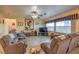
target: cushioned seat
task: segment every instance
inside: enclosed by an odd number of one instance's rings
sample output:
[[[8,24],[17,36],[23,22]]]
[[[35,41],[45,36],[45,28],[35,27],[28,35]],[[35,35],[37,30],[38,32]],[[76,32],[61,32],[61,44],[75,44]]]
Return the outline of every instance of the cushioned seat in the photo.
[[[73,48],[70,52],[67,53],[70,54],[79,54],[79,47],[77,47]]]
[[[78,49],[79,45],[79,36],[75,37],[71,40],[68,51],[67,53],[72,53],[73,52],[77,53],[75,51]],[[76,49],[76,47],[77,47],[77,48]]]
[[[4,48],[4,52],[7,54],[21,54],[26,52],[26,46],[25,46],[21,43],[13,45],[8,45],[8,46]]]
[[[71,39],[68,35],[63,35],[55,37],[54,37],[52,41],[51,40],[50,48],[46,45],[43,43],[41,44],[41,48],[42,48],[44,52],[45,50],[45,53],[49,53],[54,54],[59,53],[57,54],[62,54],[66,53],[67,49],[69,45],[69,43]]]
[[[9,42],[9,38],[8,40],[9,36],[3,36],[0,40],[0,44],[2,45],[4,52],[4,53],[9,54],[22,54],[26,52],[26,49],[27,45],[21,42],[17,42],[16,44],[10,45]]]

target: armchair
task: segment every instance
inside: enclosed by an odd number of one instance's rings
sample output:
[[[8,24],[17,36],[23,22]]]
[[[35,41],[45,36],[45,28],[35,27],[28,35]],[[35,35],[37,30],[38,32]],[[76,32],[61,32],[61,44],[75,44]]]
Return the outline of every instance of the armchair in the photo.
[[[17,42],[16,44],[10,45],[9,42],[9,36],[4,36],[0,39],[0,43],[2,47],[5,54],[22,54],[26,52],[26,49],[27,45],[21,42]]]

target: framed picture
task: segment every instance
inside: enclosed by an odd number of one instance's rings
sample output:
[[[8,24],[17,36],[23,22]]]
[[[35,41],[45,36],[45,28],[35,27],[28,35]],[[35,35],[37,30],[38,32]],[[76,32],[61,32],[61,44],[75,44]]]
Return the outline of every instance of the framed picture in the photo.
[[[26,20],[25,18],[25,30],[29,30],[34,29],[34,20]]]

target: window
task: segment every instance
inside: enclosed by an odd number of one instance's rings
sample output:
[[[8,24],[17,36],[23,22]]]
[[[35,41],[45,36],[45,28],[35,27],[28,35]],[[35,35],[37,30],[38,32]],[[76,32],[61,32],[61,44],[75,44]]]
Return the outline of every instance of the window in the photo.
[[[46,28],[47,26],[48,31],[54,31],[54,22],[50,22],[52,23],[46,23]]]
[[[60,22],[56,22],[56,32],[69,33],[71,33],[71,21],[58,21]]]

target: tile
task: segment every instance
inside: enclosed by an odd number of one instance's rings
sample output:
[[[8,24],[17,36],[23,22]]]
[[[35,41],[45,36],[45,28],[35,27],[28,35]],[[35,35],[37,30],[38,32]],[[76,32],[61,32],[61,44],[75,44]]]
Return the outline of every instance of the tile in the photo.
[[[28,46],[28,47],[32,47],[38,45],[39,45],[44,42],[49,42],[50,41],[50,37],[46,36],[32,36],[28,37],[24,40],[25,42]]]

